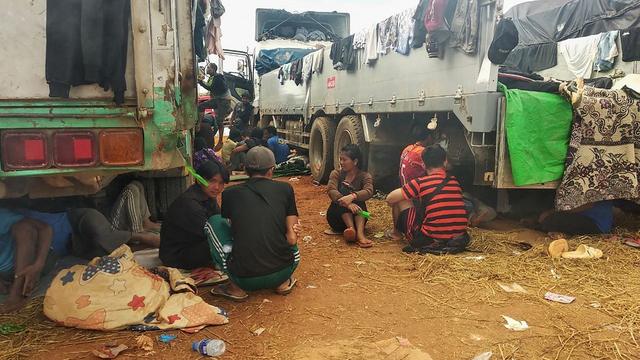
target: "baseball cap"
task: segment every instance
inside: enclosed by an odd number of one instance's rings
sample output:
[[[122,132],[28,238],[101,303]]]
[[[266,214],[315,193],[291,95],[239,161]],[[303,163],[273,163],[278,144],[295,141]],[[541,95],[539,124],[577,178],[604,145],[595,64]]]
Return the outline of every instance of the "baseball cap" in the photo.
[[[249,150],[246,156],[245,163],[245,167],[249,169],[256,170],[266,170],[276,165],[274,156],[273,152],[269,149],[263,146],[256,146]]]
[[[495,64],[503,64],[512,50],[517,46],[519,41],[518,32],[512,20],[507,18],[502,18],[495,27],[494,37],[488,51],[488,57],[491,62]]]

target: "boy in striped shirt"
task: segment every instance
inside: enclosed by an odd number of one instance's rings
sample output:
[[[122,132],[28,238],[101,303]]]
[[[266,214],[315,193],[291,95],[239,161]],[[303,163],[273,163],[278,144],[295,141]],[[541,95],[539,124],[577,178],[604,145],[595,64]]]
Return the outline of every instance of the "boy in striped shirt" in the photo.
[[[462,190],[458,181],[452,176],[446,174],[447,156],[445,150],[437,144],[426,148],[421,155],[428,175],[411,180],[402,187],[391,192],[387,198],[387,203],[391,206],[397,206],[400,210],[399,216],[396,222],[398,231],[404,233],[409,242],[408,246],[402,250],[406,252],[453,253],[463,251],[470,240],[467,233],[468,216],[463,199]]]

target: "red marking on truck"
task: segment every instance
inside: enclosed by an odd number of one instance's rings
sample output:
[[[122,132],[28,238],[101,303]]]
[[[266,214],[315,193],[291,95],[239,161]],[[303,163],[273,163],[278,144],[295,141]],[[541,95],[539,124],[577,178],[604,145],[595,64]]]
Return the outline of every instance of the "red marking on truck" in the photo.
[[[332,76],[327,78],[327,88],[332,89],[330,88],[335,88],[336,84],[336,77],[334,76]]]

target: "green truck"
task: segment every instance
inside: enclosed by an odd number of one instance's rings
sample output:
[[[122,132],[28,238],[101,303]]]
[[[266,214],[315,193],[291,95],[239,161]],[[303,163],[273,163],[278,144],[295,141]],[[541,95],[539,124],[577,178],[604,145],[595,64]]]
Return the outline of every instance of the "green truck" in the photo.
[[[0,53],[4,59],[3,80],[0,86],[0,199],[24,198],[99,197],[119,183],[118,179],[136,177],[144,182],[152,215],[160,215],[189,182],[184,166],[191,155],[192,130],[197,121],[197,64],[193,45],[195,1],[161,0],[137,0],[125,3],[130,8],[124,101],[120,104],[114,103],[114,93],[93,84],[72,87],[68,98],[51,98],[45,74],[47,34],[47,6],[51,0],[13,1],[5,6],[5,19],[0,37]],[[104,53],[105,57],[115,55]]]

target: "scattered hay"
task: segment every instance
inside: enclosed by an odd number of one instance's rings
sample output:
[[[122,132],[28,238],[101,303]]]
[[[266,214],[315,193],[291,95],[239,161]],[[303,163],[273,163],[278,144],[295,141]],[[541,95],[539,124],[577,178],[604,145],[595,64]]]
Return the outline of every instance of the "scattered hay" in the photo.
[[[79,344],[99,340],[105,342],[109,342],[119,338],[123,339],[131,336],[125,333],[109,333],[93,331],[79,330],[57,326],[46,318],[43,313],[42,309],[43,297],[32,300],[24,309],[15,314],[0,314],[0,323],[13,323],[23,325],[26,327],[25,331],[9,335],[0,335],[0,360],[11,359],[25,359],[30,358],[33,354],[38,352],[44,344],[55,344],[59,343],[72,344]]]

